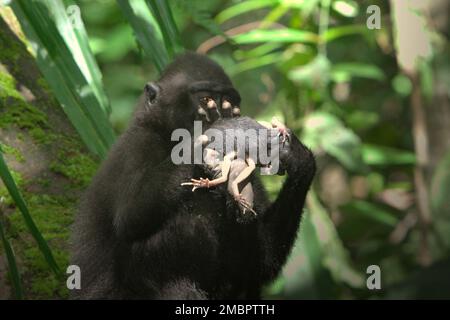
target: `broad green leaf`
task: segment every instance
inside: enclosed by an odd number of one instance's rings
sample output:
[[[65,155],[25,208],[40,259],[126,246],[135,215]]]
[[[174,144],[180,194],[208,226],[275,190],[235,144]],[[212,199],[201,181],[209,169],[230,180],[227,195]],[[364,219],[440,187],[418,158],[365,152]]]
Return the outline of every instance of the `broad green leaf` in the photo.
[[[250,0],[248,1],[244,1],[230,7],[224,10],[217,15],[215,19],[218,23],[222,23],[230,19],[239,15],[259,9],[276,5],[281,1],[277,0]]]
[[[415,164],[416,158],[414,153],[407,151],[384,146],[380,146],[368,144],[362,144],[362,152],[363,158],[365,163],[369,165],[411,165]]]
[[[357,63],[340,63],[332,66],[331,71],[331,76],[336,82],[347,81],[354,77],[366,78],[380,81],[385,79],[385,76],[383,72],[380,68],[376,66],[371,64]]]
[[[391,227],[395,227],[399,219],[389,211],[384,209],[380,206],[370,202],[361,200],[354,200],[342,206],[343,210],[344,208],[346,212],[352,213],[356,215],[363,215],[368,218],[375,222],[383,224]]]
[[[348,169],[354,171],[360,171],[364,170],[364,165],[361,154],[361,142],[358,136],[352,131],[344,127],[340,127],[329,131],[322,137],[322,145],[324,150],[329,154],[333,156],[343,165]]]
[[[247,33],[240,34],[235,36],[231,37],[237,44],[248,44],[264,42],[287,43],[294,43],[298,42],[305,43],[317,43],[317,34],[310,32],[291,29],[277,29],[275,30],[254,30]]]
[[[310,208],[312,220],[323,252],[323,264],[331,273],[334,279],[338,282],[343,282],[352,287],[360,288],[364,285],[364,280],[361,272],[356,271],[351,264],[350,256],[345,247],[338,234],[334,224],[327,213],[325,209],[321,204],[314,191],[310,191],[308,200],[308,208]]]
[[[51,250],[37,227],[19,190],[11,174],[3,157],[3,153],[0,148],[0,176],[5,186],[15,203],[17,207],[20,211],[29,230],[31,234],[36,241],[40,250],[44,256],[47,262],[55,274],[60,275],[60,270],[54,258]]]
[[[296,68],[289,72],[288,71],[288,76],[291,80],[300,84],[306,86],[314,88],[319,88],[324,87],[328,84],[331,64],[325,55],[318,54],[312,61],[305,65]]]
[[[123,13],[132,27],[137,39],[144,50],[145,54],[152,60],[159,72],[163,70],[168,63],[169,59],[168,53],[165,47],[161,32],[155,19],[150,12],[144,0],[136,0],[132,1],[124,0],[117,0],[118,3]]]
[[[21,281],[20,273],[19,273],[13,249],[9,241],[6,237],[0,215],[0,237],[2,241],[3,247],[5,251],[9,269],[9,273],[11,278],[11,282],[14,289],[14,292],[16,299],[23,299],[23,291]],[[1,157],[1,152],[0,155]]]
[[[79,55],[76,59],[61,34],[52,16],[52,6],[61,6],[61,0],[50,1],[46,0],[18,0],[11,3],[15,14],[18,18],[23,30],[36,54],[37,63],[52,90],[71,122],[90,151],[104,158],[115,139],[115,135],[100,101],[95,93],[96,89],[94,84],[90,84],[79,65],[77,59],[81,59]],[[66,24],[65,28],[72,26],[72,22],[67,18],[64,23],[60,16],[57,24]]]
[[[323,112],[316,112],[311,114],[305,119],[305,123],[303,137],[305,144],[316,150],[323,150],[330,155],[334,157],[349,170],[358,171],[364,171],[366,168],[361,156],[361,142],[358,136],[351,130],[345,127],[341,121],[333,115]]]
[[[160,28],[166,48],[169,54],[172,58],[183,50],[180,37],[179,32],[172,14],[172,12],[168,1],[164,0],[145,0],[153,16],[157,22]]]

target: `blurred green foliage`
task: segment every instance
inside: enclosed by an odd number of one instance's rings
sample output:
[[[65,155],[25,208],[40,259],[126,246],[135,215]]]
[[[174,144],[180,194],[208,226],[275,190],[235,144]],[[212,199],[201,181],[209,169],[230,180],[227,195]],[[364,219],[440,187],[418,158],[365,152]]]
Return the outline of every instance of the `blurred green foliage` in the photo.
[[[409,100],[413,89],[411,80],[400,71],[395,59],[391,25],[388,20],[390,9],[385,1],[287,1],[279,0],[257,1],[213,1],[206,2],[190,1],[170,1],[181,36],[182,45],[187,49],[205,51],[231,73],[233,81],[243,95],[243,113],[265,121],[274,115],[282,116],[287,123],[315,153],[319,164],[319,172],[308,200],[308,206],[295,248],[280,278],[265,290],[267,297],[288,298],[320,298],[427,297],[427,292],[417,293],[420,284],[408,282],[416,275],[429,272],[417,260],[420,244],[420,222],[406,223],[417,211],[414,201],[414,167],[416,163],[412,133]],[[111,119],[118,133],[124,129],[145,81],[157,78],[157,71],[133,42],[133,34],[119,9],[113,1],[79,1],[86,26],[104,77],[105,88],[110,97],[113,111]],[[449,190],[448,157],[438,167],[431,192],[434,224],[440,227],[431,229],[429,248],[434,263],[444,259],[443,265],[449,265],[448,201],[445,197]],[[366,267],[372,264],[380,265],[382,272],[382,291],[366,290]],[[377,3],[383,14],[383,27],[379,30],[369,30],[365,27],[367,6]],[[432,73],[447,72],[434,67],[428,62],[421,67],[423,96],[429,97],[433,94]],[[273,199],[280,188],[283,178],[262,177]],[[436,51],[437,57],[449,49],[445,41]],[[443,288],[440,295],[450,297],[450,292]],[[448,271],[443,270],[439,276],[448,278]]]
[[[280,278],[266,289],[266,296],[280,298],[312,298],[427,297],[426,293],[417,294],[418,283],[408,282],[427,272],[417,261],[420,244],[420,222],[404,223],[417,211],[414,202],[414,167],[416,163],[409,105],[412,88],[411,80],[399,70],[394,53],[393,32],[389,19],[389,3],[384,1],[285,1],[281,0],[253,1],[174,1],[170,2],[184,49],[206,52],[229,72],[242,95],[244,113],[261,120],[267,120],[274,115],[282,116],[287,124],[315,152],[319,166],[319,171],[309,198],[306,212],[295,248]],[[112,121],[117,132],[124,129],[144,83],[159,76],[157,70],[133,41],[133,34],[118,6],[112,1],[86,1],[79,1],[86,27],[104,76],[104,84],[112,105]],[[439,177],[434,180],[435,192],[431,192],[434,222],[445,230],[431,230],[429,249],[433,263],[446,258],[449,252],[448,204],[444,198],[449,191],[448,155],[439,166]],[[432,81],[436,73],[448,71],[448,60],[441,70],[428,61],[421,66],[423,96],[432,96]],[[366,268],[372,264],[380,265],[382,272],[382,291],[366,290]],[[365,9],[372,4],[378,5],[383,15],[381,30],[367,30]],[[262,177],[272,197],[276,196],[283,178]],[[445,41],[434,50],[436,57],[444,55],[449,43]],[[448,289],[439,289],[443,296],[450,296]],[[406,294],[401,289],[407,284]],[[439,275],[448,278],[448,272]]]
[[[184,49],[204,52],[224,66],[243,97],[243,113],[261,120],[268,120],[275,115],[282,117],[287,124],[315,154],[319,169],[310,194],[296,245],[280,277],[263,291],[266,298],[405,298],[450,297],[449,271],[450,265],[450,208],[448,197],[450,190],[450,150],[439,150],[443,155],[431,171],[429,185],[424,186],[429,193],[432,214],[427,246],[423,247],[423,230],[419,219],[414,171],[418,160],[415,153],[410,103],[414,88],[411,78],[403,73],[396,61],[389,1],[317,0],[269,0],[151,1],[77,0],[89,40],[103,77],[104,88],[113,110],[109,118],[117,134],[125,129],[145,83],[156,78],[170,56]],[[444,88],[449,88],[448,36],[430,28],[433,38],[433,56],[418,65],[421,95],[425,104],[432,102],[436,78]],[[382,290],[368,290],[366,286],[366,269],[371,264],[380,265],[382,274]],[[382,29],[370,31],[366,26],[367,6],[377,4],[382,12]],[[273,200],[283,181],[283,177],[262,177]],[[145,1],[149,5],[150,11],[159,10],[153,18],[139,10]],[[419,258],[424,249],[430,257],[427,267]],[[173,16],[164,9],[168,3],[172,9]],[[163,40],[166,47],[151,46]],[[172,21],[179,27],[174,31]]]

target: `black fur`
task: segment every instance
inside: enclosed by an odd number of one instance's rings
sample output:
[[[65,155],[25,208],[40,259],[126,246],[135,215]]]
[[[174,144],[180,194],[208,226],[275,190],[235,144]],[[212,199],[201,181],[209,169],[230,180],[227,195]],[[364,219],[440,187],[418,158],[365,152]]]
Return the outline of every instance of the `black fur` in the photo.
[[[73,290],[73,298],[87,299],[91,298],[124,299],[142,298],[161,299],[196,299],[259,298],[261,286],[275,278],[281,269],[291,249],[299,224],[306,195],[315,171],[315,163],[311,152],[292,135],[289,147],[283,151],[282,160],[287,169],[288,177],[276,201],[270,205],[263,189],[257,180],[253,182],[255,194],[255,209],[261,213],[253,223],[239,224],[235,216],[237,209],[225,188],[193,191],[179,185],[182,181],[206,176],[201,166],[187,165],[174,165],[170,158],[170,134],[173,129],[181,127],[190,128],[196,116],[197,105],[192,100],[191,85],[196,82],[213,81],[213,88],[223,86],[225,94],[229,94],[232,83],[221,68],[206,57],[190,53],[179,57],[167,70],[151,90],[144,95],[129,129],[118,140],[87,191],[75,221],[72,236],[73,250],[71,263],[81,267],[81,290]],[[227,99],[239,99],[233,105],[240,103],[239,95],[233,94]]]

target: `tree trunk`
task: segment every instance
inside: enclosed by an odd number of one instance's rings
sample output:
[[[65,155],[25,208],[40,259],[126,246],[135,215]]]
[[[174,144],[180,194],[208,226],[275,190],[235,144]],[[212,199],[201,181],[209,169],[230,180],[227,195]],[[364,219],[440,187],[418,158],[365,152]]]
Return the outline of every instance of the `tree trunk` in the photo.
[[[38,227],[49,244],[60,267],[64,273],[68,262],[68,243],[69,229],[80,193],[89,182],[99,162],[88,153],[48,87],[28,49],[19,25],[11,11],[6,8],[0,8],[0,140],[6,161],[28,205],[30,212]],[[26,298],[38,299],[45,298],[63,298],[68,295],[64,279],[57,279],[51,272],[32,237],[28,231],[20,213],[0,180],[0,216],[7,229],[7,236],[13,246],[21,274]],[[8,286],[6,259],[0,245],[0,299],[11,298],[11,291]]]

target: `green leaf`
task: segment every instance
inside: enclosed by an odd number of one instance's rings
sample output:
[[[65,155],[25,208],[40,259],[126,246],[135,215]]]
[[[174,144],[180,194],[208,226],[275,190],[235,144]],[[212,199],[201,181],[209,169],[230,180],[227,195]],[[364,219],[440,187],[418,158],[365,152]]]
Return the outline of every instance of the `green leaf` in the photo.
[[[361,155],[361,142],[358,136],[353,131],[342,126],[326,132],[326,133],[322,138],[322,147],[327,153],[333,156],[343,165],[348,169],[354,171],[363,171],[365,167]]]
[[[395,227],[399,219],[389,211],[384,209],[378,205],[366,201],[360,200],[354,200],[342,206],[345,211],[351,214],[358,215],[363,215],[368,218],[378,223],[386,225],[390,227]]]
[[[392,86],[395,91],[402,97],[406,97],[410,95],[412,90],[412,85],[411,81],[406,75],[402,74],[398,74],[393,78],[392,82]]]
[[[303,138],[306,145],[316,150],[323,150],[330,155],[334,157],[349,170],[358,171],[363,171],[367,168],[362,160],[361,149],[361,142],[358,136],[351,130],[345,127],[341,121],[333,115],[325,112],[316,112],[309,115],[305,120],[305,128],[303,134]]]
[[[434,84],[433,83],[433,70],[431,65],[429,61],[424,59],[420,59],[419,62],[419,67],[418,65],[420,76],[420,86],[424,97],[426,98],[427,102],[429,102],[432,100]]]
[[[323,253],[316,232],[315,228],[311,220],[311,213],[305,212],[301,222],[297,240],[287,262],[284,267],[282,273],[284,280],[283,297],[292,298],[307,298],[311,299],[330,298],[325,296],[328,291],[329,281],[331,277],[325,268],[322,263]]]
[[[14,252],[12,247],[9,241],[6,237],[0,215],[0,236],[5,251],[9,269],[9,273],[11,278],[11,282],[13,286],[16,299],[23,299],[23,292],[20,275],[17,265]]]
[[[359,11],[358,4],[354,1],[347,0],[345,1],[339,0],[333,2],[332,5],[333,10],[345,17],[355,17],[357,16]]]
[[[65,32],[68,38],[64,39],[59,30],[72,28],[73,24],[61,8],[62,4],[60,0],[43,0],[39,1],[33,0],[16,0],[11,5],[25,34],[31,43],[37,57],[37,63],[52,90],[71,122],[90,151],[104,158],[108,150],[115,140],[115,134],[109,122],[102,102],[96,93],[97,89],[94,83],[86,78],[87,73],[83,73],[83,68],[87,68],[91,65],[88,61],[83,64],[84,54],[79,53],[78,45],[71,43],[79,41],[71,37],[69,32]],[[59,15],[57,25],[53,18],[55,14]],[[70,47],[66,43],[71,42]]]
[[[239,15],[259,9],[276,5],[281,1],[277,0],[247,0],[249,1],[244,1],[230,7],[224,10],[217,15],[215,19],[218,23],[222,23],[230,19]]]
[[[363,35],[367,35],[369,30],[368,31],[367,26],[363,25],[345,25],[347,26],[342,26],[331,28],[330,28],[323,34],[323,38],[322,41],[329,42],[333,41],[339,38],[346,36],[359,34]]]
[[[28,208],[11,174],[3,157],[3,153],[0,148],[0,176],[9,193],[20,211],[31,234],[36,241],[40,250],[43,254],[47,262],[53,271],[57,275],[61,275],[60,270],[46,241],[43,237],[36,225],[32,217],[29,212]]]
[[[363,144],[362,148],[362,152],[363,158],[365,163],[369,165],[411,165],[415,164],[416,158],[414,153],[407,151],[399,149],[383,146],[372,145],[368,144]]]
[[[238,49],[234,53],[236,59],[241,60],[254,58],[258,58],[262,56],[270,53],[280,48],[281,48],[282,45],[278,43],[266,43],[256,46],[256,47],[246,51]]]
[[[450,211],[450,202],[449,198],[450,190],[450,151],[449,149],[439,162],[436,168],[432,178],[431,185],[431,205],[434,213],[443,215],[447,216]]]
[[[231,76],[234,76],[239,73],[257,68],[275,63],[282,61],[282,53],[271,53],[273,54],[269,54],[256,58],[248,59],[235,65],[228,71]]]
[[[79,7],[75,5],[75,2],[71,0],[64,0],[65,8],[57,1],[52,2],[52,14],[54,15],[57,26],[66,44],[69,48],[83,73],[87,81],[93,88],[96,96],[103,110],[109,115],[111,112],[111,106],[102,85],[102,75],[89,44],[89,39],[82,20]],[[77,23],[76,28],[70,27],[66,23],[68,18],[72,19],[72,23]]]
[[[336,281],[345,283],[354,288],[362,288],[364,281],[362,274],[354,269],[351,263],[350,256],[341,239],[340,239],[335,226],[324,208],[318,199],[314,191],[310,191],[308,200],[308,208],[310,208],[312,220],[318,236],[323,253],[323,263],[330,272]]]
[[[174,3],[179,6],[187,15],[191,17],[196,24],[201,26],[210,32],[214,35],[221,36],[228,40],[230,40],[228,36],[223,32],[219,25],[212,17],[211,11],[205,8],[205,0],[179,0]]]
[[[331,72],[331,76],[334,80],[338,82],[343,81],[347,81],[354,77],[358,77],[376,80],[381,81],[385,79],[385,76],[383,72],[380,68],[376,66],[371,64],[357,63],[340,63],[332,66]]]
[[[331,63],[325,55],[318,54],[312,61],[305,65],[296,68],[288,72],[288,77],[293,81],[305,86],[316,88],[324,87],[328,84],[329,80],[330,69]]]
[[[292,43],[296,42],[307,43],[316,43],[318,38],[316,34],[311,32],[306,31],[302,31],[291,29],[278,29],[274,30],[254,30],[247,33],[240,34],[235,36],[231,37],[237,44],[248,44],[264,42],[279,43]]]
[[[162,72],[169,60],[169,56],[165,46],[159,26],[149,10],[144,0],[136,0],[132,1],[124,0],[117,0],[118,3],[123,13],[132,27],[137,39],[144,50],[145,54],[152,60],[159,72]]]
[[[158,24],[160,28],[166,48],[169,54],[172,58],[183,50],[181,43],[179,32],[172,14],[172,12],[168,1],[164,0],[145,0],[151,12]]]

